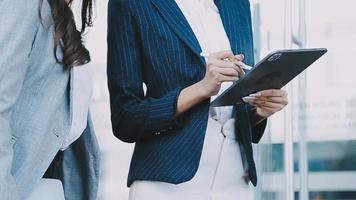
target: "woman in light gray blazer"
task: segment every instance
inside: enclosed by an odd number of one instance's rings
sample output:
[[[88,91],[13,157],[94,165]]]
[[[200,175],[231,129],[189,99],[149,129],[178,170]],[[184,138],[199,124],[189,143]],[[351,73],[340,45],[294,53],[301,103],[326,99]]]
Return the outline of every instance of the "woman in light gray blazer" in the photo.
[[[87,26],[91,24],[91,16],[92,0],[82,0],[82,23],[80,32],[76,29],[73,14],[70,8],[71,0],[0,0],[0,200],[40,199],[93,200],[97,198],[97,193],[99,170],[99,154],[97,142],[89,115],[88,107],[91,93],[89,68],[83,65],[90,61],[89,51],[84,47],[82,40],[82,34]]]

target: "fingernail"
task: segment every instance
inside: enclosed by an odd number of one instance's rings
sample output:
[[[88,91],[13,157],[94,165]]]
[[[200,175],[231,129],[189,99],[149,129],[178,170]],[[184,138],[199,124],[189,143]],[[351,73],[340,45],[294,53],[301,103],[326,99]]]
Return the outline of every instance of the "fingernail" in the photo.
[[[256,99],[253,97],[247,96],[249,97],[244,97],[243,100],[246,101],[250,101]]]
[[[255,94],[251,94],[248,96],[253,97],[257,97],[262,96],[258,93],[253,93]]]

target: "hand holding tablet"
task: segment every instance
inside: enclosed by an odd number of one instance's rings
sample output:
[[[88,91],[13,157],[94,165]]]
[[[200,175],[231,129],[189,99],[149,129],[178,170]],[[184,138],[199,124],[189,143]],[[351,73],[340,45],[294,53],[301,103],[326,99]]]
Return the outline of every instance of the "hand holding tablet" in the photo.
[[[243,101],[243,98],[252,94],[271,89],[280,89],[284,86],[327,52],[327,49],[298,49],[296,50],[283,50],[277,51],[268,55],[249,72],[247,73],[237,81],[229,88],[212,102],[211,105],[216,107],[219,106],[229,106]],[[252,98],[245,98],[246,101],[252,101]]]
[[[288,105],[288,96],[286,91],[279,89],[268,89],[270,90],[266,90],[255,93],[243,98],[243,101],[251,105],[256,107],[256,111],[258,115],[264,118],[268,118],[269,117],[277,112],[281,111],[284,107]]]

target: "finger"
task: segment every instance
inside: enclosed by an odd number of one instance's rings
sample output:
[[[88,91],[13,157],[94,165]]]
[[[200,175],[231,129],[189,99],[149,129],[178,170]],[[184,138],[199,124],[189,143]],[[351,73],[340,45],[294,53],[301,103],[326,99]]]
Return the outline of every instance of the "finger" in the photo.
[[[251,96],[256,97],[286,97],[287,95],[287,94],[284,90],[276,89],[270,89],[268,90],[260,91],[254,94],[249,95]]]
[[[274,113],[278,111],[277,109],[268,107],[262,105],[257,102],[248,102],[244,101],[254,107],[262,109],[270,113]]]
[[[235,55],[235,59],[239,61],[243,61],[244,59],[244,55],[242,54],[238,54],[240,55]]]
[[[247,103],[248,103],[257,107],[265,107],[277,110],[282,110],[286,105],[284,104],[271,102],[269,101],[264,101],[254,97],[244,97],[243,100]]]
[[[252,102],[249,102],[243,99],[244,102],[250,104],[250,105],[255,107],[259,107],[260,106]]]
[[[271,115],[281,110],[282,109],[278,108],[271,107],[268,105],[262,105],[263,103],[255,101],[249,101],[245,99],[247,98],[243,98],[243,100],[247,103],[248,103],[253,106],[262,110],[268,115],[268,116],[266,116],[267,118],[270,115]]]
[[[211,58],[210,62],[208,63],[211,65],[217,66],[218,67],[231,68],[235,68],[237,71],[238,66],[236,66],[236,64],[232,62],[224,60],[220,60],[215,58]]]
[[[235,55],[231,52],[233,51],[220,51],[222,52],[218,52],[210,54],[209,57],[212,58],[221,59],[219,60],[224,59],[231,57],[232,57]]]
[[[247,96],[249,97],[243,97],[243,101],[257,107],[258,107],[262,106],[257,102],[255,97],[251,97]]]
[[[215,73],[213,72],[217,73],[227,76],[231,76],[238,77],[239,75],[239,73],[236,69],[232,68],[225,68],[215,67],[211,69],[211,72]]]
[[[231,68],[235,70],[238,74],[239,75],[243,75],[245,74],[243,70],[238,66],[236,64],[229,61],[219,60],[215,58],[211,58],[211,59],[208,64],[208,68],[212,69],[212,68],[216,67],[221,68]]]
[[[238,54],[240,55],[235,55],[231,57],[227,58],[231,61],[243,61],[244,59],[244,55],[242,54]]]
[[[259,104],[257,103],[259,102],[250,102],[245,100],[243,101],[251,105],[252,106],[256,107],[257,108],[263,109],[264,110],[268,110],[268,112],[272,112],[272,113],[276,112],[276,109],[274,108],[264,107],[263,105]]]
[[[237,81],[238,79],[238,77],[234,76],[229,76],[223,75],[219,73],[216,73],[215,76],[216,76],[216,80],[221,83],[224,82],[230,82]]]
[[[256,107],[261,107],[259,106],[261,105],[257,104],[256,99],[255,97],[251,97],[247,96],[248,97],[243,97],[242,100],[247,103]]]
[[[241,61],[234,61],[233,63],[237,66],[239,74],[244,75],[245,73],[245,72],[242,67],[242,65],[243,65]]]
[[[227,58],[227,60],[229,60],[231,62],[237,62],[235,61],[239,62],[243,61],[244,57],[242,54],[238,54],[240,55],[234,55]]]
[[[270,102],[279,104],[288,105],[288,98],[284,97],[253,97],[257,99],[257,100]]]
[[[275,103],[269,102],[256,100],[254,103],[260,106],[257,106],[263,108],[267,108],[274,109],[276,111],[282,110],[285,106],[286,105]]]

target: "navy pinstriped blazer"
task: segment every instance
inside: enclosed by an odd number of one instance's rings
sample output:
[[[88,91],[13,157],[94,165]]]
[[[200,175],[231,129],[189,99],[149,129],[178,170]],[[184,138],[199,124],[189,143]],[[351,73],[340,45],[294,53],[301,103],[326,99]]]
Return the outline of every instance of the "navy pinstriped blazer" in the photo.
[[[136,143],[128,178],[128,187],[134,180],[146,180],[167,182],[176,184],[191,180],[194,176],[198,168],[207,125],[209,110],[209,100],[204,101],[179,117],[175,118],[177,98],[182,89],[199,81],[204,77],[206,68],[204,59],[200,57],[201,48],[190,26],[174,0],[110,0],[108,16],[108,81],[110,94],[113,131],[116,137],[125,142]],[[215,2],[218,7],[234,53],[243,53],[247,64],[253,65],[253,45],[249,0],[216,0]],[[266,121],[255,127],[251,127],[249,114],[253,108],[245,105],[234,108],[234,117],[237,117],[237,131],[243,145],[249,166],[249,176],[252,183],[256,184],[256,172],[253,160],[251,143],[259,141],[263,134]],[[143,82],[148,87],[145,95],[143,88]]]

